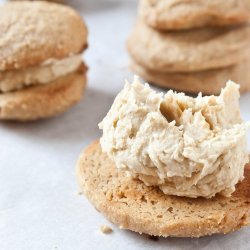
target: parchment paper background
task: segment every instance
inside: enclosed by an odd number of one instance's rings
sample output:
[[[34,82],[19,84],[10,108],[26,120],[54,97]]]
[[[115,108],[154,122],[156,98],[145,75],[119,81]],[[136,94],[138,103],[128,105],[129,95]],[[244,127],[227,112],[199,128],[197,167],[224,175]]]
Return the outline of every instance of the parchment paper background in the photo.
[[[118,229],[95,210],[83,195],[78,195],[79,190],[75,176],[75,164],[80,153],[85,146],[100,135],[97,125],[106,114],[115,96],[123,86],[125,78],[132,80],[132,75],[127,68],[128,58],[125,47],[125,41],[136,17],[136,9],[137,1],[99,0],[73,0],[68,2],[76,8],[84,17],[89,28],[89,48],[83,57],[90,68],[88,74],[89,78],[87,90],[82,101],[67,113],[61,116],[42,121],[24,124],[20,123],[0,123],[0,249],[20,250],[39,249],[58,249],[62,250],[97,249],[187,249],[250,249],[250,227],[225,236],[220,235],[198,239],[181,239],[175,238],[161,239],[155,242],[142,235]],[[244,119],[250,120],[250,93],[241,97],[241,108]],[[103,224],[110,225],[114,231],[111,235],[103,235],[98,228]]]

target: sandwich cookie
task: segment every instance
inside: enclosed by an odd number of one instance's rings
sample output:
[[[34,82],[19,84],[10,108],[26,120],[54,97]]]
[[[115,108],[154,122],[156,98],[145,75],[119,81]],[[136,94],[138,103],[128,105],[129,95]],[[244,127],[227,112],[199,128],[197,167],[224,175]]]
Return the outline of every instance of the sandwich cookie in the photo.
[[[80,100],[86,84],[86,73],[87,69],[82,60],[82,53],[87,47],[87,29],[85,24],[81,17],[72,9],[62,5],[40,1],[34,2],[23,1],[21,2],[13,2],[0,7],[0,31],[2,35],[0,39],[0,119],[15,120],[32,120],[49,117],[63,112]]]
[[[250,0],[226,0],[228,1],[218,0],[209,1],[203,0],[196,1],[188,0],[140,0],[139,13],[146,23],[156,29],[167,30],[187,29],[191,28],[209,26],[224,26],[238,24],[248,22],[250,18]]]
[[[250,25],[245,25],[223,28],[211,28],[197,29],[188,31],[166,32],[160,32],[149,27],[139,19],[136,24],[128,40],[127,46],[130,54],[134,61],[146,68],[160,72],[184,72],[197,71],[227,67],[239,63],[247,57],[249,51],[250,35]]]

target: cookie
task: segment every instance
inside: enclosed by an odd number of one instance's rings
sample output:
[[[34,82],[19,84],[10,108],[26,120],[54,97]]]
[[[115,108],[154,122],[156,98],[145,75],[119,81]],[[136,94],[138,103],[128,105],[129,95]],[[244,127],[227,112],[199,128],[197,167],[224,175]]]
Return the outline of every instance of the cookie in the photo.
[[[201,92],[208,95],[215,94],[219,94],[221,90],[224,86],[227,81],[230,80],[234,81],[240,84],[240,93],[250,91],[250,73],[248,69],[250,65],[249,61],[245,61],[240,64],[222,69],[209,70],[205,71],[185,73],[167,73],[159,72],[147,69],[143,67],[135,62],[131,62],[130,66],[132,71],[137,74],[145,80],[151,83],[164,88],[169,88],[190,93],[197,93]]]
[[[58,115],[68,110],[72,106],[78,102],[79,102],[81,98],[86,85],[86,70],[82,69],[62,77],[58,78],[49,84],[33,86],[22,89],[22,90],[0,94],[0,120],[15,120],[24,121],[35,120],[43,118],[47,118],[53,116]]]
[[[184,0],[141,0],[139,6],[139,14],[147,24],[157,29],[168,30],[186,29],[198,27],[213,26],[224,26],[238,24],[248,22],[250,18],[250,0],[226,0],[228,1],[218,0],[208,1],[204,0],[198,1]]]
[[[1,35],[0,42],[0,71],[19,69],[39,65],[50,59],[62,59],[69,56],[81,53],[87,46],[87,29],[85,24],[82,19],[72,8],[58,4],[39,1],[31,2],[27,1],[26,1],[8,3],[0,7],[0,31]]]
[[[84,87],[86,84],[86,74],[87,68],[84,64],[82,58],[82,53],[87,47],[87,29],[85,24],[81,17],[71,8],[58,4],[41,1],[32,2],[27,1],[9,3],[0,7],[0,31],[2,35],[0,39],[0,120],[18,120],[25,121],[45,118],[62,113],[79,101],[82,95]]]
[[[198,237],[208,235],[220,233],[228,233],[250,224],[250,165],[245,166],[245,179],[237,185],[236,190],[231,197],[216,196],[210,199],[200,198],[196,199],[165,195],[157,187],[149,187],[138,180],[129,178],[124,171],[115,167],[113,162],[102,152],[98,140],[87,147],[87,148],[80,157],[77,166],[77,176],[81,187],[84,193],[94,206],[112,222],[121,228],[156,236]]]
[[[127,47],[130,54],[134,61],[143,66],[154,71],[165,72],[182,72],[197,71],[227,67],[238,63],[245,59],[249,52],[250,34],[250,25],[245,25],[223,28],[206,28],[187,31],[171,32],[159,32],[149,27],[140,20],[136,24],[128,40]]]

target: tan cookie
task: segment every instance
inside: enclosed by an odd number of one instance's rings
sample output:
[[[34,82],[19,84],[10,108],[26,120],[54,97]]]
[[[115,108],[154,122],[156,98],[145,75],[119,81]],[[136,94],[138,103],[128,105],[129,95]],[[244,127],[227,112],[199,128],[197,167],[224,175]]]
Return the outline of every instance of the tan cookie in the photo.
[[[190,93],[197,93],[201,92],[208,95],[215,94],[219,94],[221,90],[225,85],[228,80],[234,81],[240,84],[240,93],[250,91],[250,72],[249,70],[250,64],[247,60],[241,63],[241,64],[222,69],[202,71],[201,72],[179,73],[165,73],[153,71],[145,68],[134,62],[131,62],[131,70],[137,74],[145,80],[151,83],[159,86],[165,88],[169,88]]]
[[[98,141],[93,143],[84,151],[79,160],[77,166],[77,175],[81,188],[92,204],[112,222],[122,228],[131,230],[136,232],[159,236],[197,237],[219,233],[228,233],[250,224],[250,167],[248,164],[245,169],[245,177],[244,181],[238,184],[235,192],[230,198],[219,196],[210,199],[198,198],[195,199],[164,195],[160,190],[154,187],[148,187],[140,181],[131,179],[122,169],[118,170],[114,165],[102,151]]]
[[[221,0],[214,0],[210,1],[204,0],[195,1],[191,0],[141,0],[139,7],[139,14],[145,21],[149,25],[157,29],[174,29],[172,30],[181,29],[185,29],[197,27],[212,26],[223,26],[237,24],[249,21],[250,17],[250,0],[229,0],[225,1]]]
[[[39,1],[35,2],[23,1],[10,3],[0,7],[0,31],[2,35],[0,38],[0,120],[32,120],[49,117],[63,112],[80,100],[86,81],[86,75],[87,67],[83,64],[81,52],[87,47],[87,29],[81,17],[71,8],[57,4]]]
[[[83,68],[73,73],[66,75],[68,76],[61,77],[50,83],[45,85],[40,85],[28,87],[18,91],[0,94],[0,119],[5,120],[19,120],[23,121],[39,119],[57,115],[67,110],[76,103],[80,101],[81,98],[86,85],[86,70],[84,66]]]
[[[128,40],[128,50],[134,61],[150,69],[161,72],[180,72],[197,71],[225,67],[236,64],[243,60],[248,54],[250,47],[249,48],[250,38],[250,26],[246,25],[242,25],[228,28],[210,28],[187,31],[171,32],[159,32],[147,26],[140,20],[136,24],[133,31]]]
[[[56,59],[61,59],[72,55],[81,53],[87,47],[87,29],[82,19],[72,8],[58,4],[38,1],[36,2],[22,1],[8,3],[0,7],[0,31],[1,35],[0,42],[0,71],[18,69],[27,67],[36,66],[51,58]]]

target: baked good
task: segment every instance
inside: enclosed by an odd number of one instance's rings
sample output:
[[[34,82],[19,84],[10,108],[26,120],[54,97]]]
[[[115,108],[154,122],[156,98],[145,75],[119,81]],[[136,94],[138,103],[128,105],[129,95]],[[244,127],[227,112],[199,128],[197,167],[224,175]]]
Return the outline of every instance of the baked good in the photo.
[[[224,26],[242,23],[249,21],[250,15],[250,0],[226,0],[228,1],[218,0],[209,1],[203,0],[196,1],[188,0],[140,0],[139,13],[147,24],[157,29],[171,29],[175,30],[180,29],[187,29],[196,27],[213,26]]]
[[[78,71],[65,75],[67,76],[60,77],[53,81],[48,84],[40,85],[24,88],[19,91],[9,92],[4,94],[0,94],[0,119],[7,120],[17,120],[21,121],[34,120],[38,119],[52,116],[60,114],[66,111],[75,104],[81,100],[82,94],[85,89],[86,85],[86,69],[83,65]]]
[[[102,151],[98,140],[89,146],[82,154],[77,165],[77,176],[82,190],[97,210],[104,214],[108,219],[121,228],[128,229],[137,232],[158,236],[197,237],[219,233],[228,233],[250,224],[250,166],[246,164],[245,171],[245,179],[236,186],[236,190],[231,197],[223,197],[218,195],[210,199],[198,198],[197,199],[165,195],[157,187],[149,187],[139,180],[133,179],[127,176],[125,171],[116,168],[114,164]]]
[[[230,79],[240,84],[240,93],[250,91],[250,73],[248,69],[250,65],[248,61],[244,61],[238,65],[232,66],[226,68],[195,72],[182,73],[174,72],[167,73],[154,71],[146,68],[131,60],[130,66],[132,71],[143,78],[145,80],[155,85],[165,88],[170,88],[181,91],[192,93],[197,93],[201,92],[204,94],[218,94],[227,81]]]
[[[41,64],[48,60],[57,59],[57,60],[65,58],[71,55],[76,55],[82,52],[87,46],[87,29],[82,19],[72,8],[58,4],[39,1],[34,2],[26,1],[20,2],[11,2],[0,7],[0,31],[2,35],[0,42],[1,47],[0,54],[0,71],[13,70],[34,66]]]
[[[164,94],[158,93],[150,88],[148,84],[143,85],[135,76],[133,83],[126,82],[123,89],[116,97],[110,109],[99,125],[103,132],[101,139],[93,143],[83,152],[77,164],[77,175],[82,190],[98,211],[102,213],[112,222],[123,228],[142,233],[158,236],[198,237],[218,233],[228,233],[244,226],[250,224],[250,172],[249,157],[247,149],[247,132],[250,127],[250,123],[244,122],[241,117],[239,105],[239,85],[229,80],[218,96],[204,96],[200,94],[195,98],[171,90]]]
[[[134,61],[146,68],[149,69],[160,72],[184,72],[197,71],[222,68],[237,64],[247,57],[249,53],[250,33],[250,26],[244,25],[222,28],[207,28],[184,31],[161,32],[148,27],[142,20],[138,20],[128,40],[127,47],[130,54]]]
[[[1,105],[0,119],[27,120],[31,120],[55,115],[66,110],[77,101],[79,101],[86,82],[86,68],[82,61],[82,53],[87,47],[87,29],[83,20],[72,8],[58,4],[41,1],[32,2],[27,1],[8,3],[0,7],[0,31],[2,35],[0,39],[0,95]],[[26,108],[22,109],[17,105],[25,103]],[[52,103],[61,107],[52,107]],[[65,98],[65,103],[63,100],[59,100],[59,95],[61,99]],[[71,96],[69,96],[72,91],[75,93]],[[49,95],[51,102],[47,99]],[[76,94],[76,90],[81,92]]]

